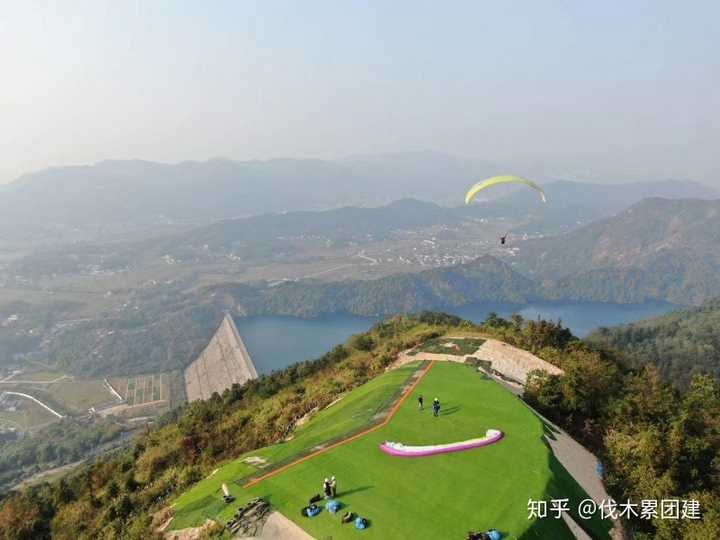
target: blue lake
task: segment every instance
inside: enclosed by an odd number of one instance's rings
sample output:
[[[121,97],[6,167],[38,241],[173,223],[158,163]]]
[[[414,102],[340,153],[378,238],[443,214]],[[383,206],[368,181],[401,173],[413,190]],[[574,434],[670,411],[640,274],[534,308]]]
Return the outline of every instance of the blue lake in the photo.
[[[332,315],[309,319],[285,316],[259,316],[236,318],[237,326],[259,372],[266,373],[283,368],[298,361],[317,358],[336,345],[344,342],[349,336],[366,330],[379,319],[349,315]],[[474,322],[481,322],[493,311],[504,317],[517,313],[528,319],[542,318],[561,321],[576,335],[582,337],[601,326],[611,326],[635,321],[668,312],[677,307],[667,303],[648,303],[638,305],[578,302],[542,302],[526,304],[514,304],[494,303],[473,304],[444,310]]]

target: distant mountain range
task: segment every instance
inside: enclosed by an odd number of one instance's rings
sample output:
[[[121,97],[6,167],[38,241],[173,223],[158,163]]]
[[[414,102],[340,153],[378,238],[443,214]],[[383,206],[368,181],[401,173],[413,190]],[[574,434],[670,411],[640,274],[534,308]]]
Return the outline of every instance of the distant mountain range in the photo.
[[[402,199],[384,206],[372,208],[345,207],[319,212],[302,211],[279,214],[266,214],[241,219],[223,220],[213,224],[176,235],[173,240],[185,243],[206,244],[213,246],[237,244],[244,242],[275,239],[279,237],[320,236],[338,241],[359,240],[369,237],[382,238],[393,232],[405,230],[415,230],[436,225],[456,225],[469,217],[466,212],[412,199]]]
[[[659,300],[680,304],[696,304],[720,294],[720,200],[650,198],[643,200],[613,217],[580,227],[570,233],[523,241],[511,236],[504,259],[517,273],[534,281],[545,298],[632,303]],[[70,251],[64,249],[31,255],[12,263],[11,273],[25,275],[76,273],[81,268],[96,265],[109,269],[140,265],[167,255],[180,259],[201,262],[207,257],[224,257],[226,253],[235,253],[251,264],[283,259],[294,252],[293,238],[319,236],[339,244],[370,239],[380,240],[395,231],[420,229],[436,225],[454,226],[483,215],[483,206],[452,208],[406,199],[378,208],[349,207],[319,212],[293,212],[222,221],[167,237],[138,242],[76,246]],[[354,287],[358,294],[367,286],[345,284],[341,287]]]
[[[640,202],[612,218],[585,226],[568,234],[520,243],[511,264],[517,271],[541,283],[552,298],[632,303],[653,300],[663,300],[680,304],[696,304],[720,294],[720,200],[675,200],[652,198]]]
[[[683,199],[712,199],[718,197],[720,193],[696,182],[671,180],[617,184],[596,184],[567,181],[550,182],[543,187],[548,199],[548,204],[539,204],[537,194],[530,190],[522,189],[514,191],[508,197],[495,201],[483,208],[486,213],[490,212],[495,215],[525,215],[530,216],[528,223],[523,229],[529,231],[537,230],[553,232],[560,230],[567,230],[618,214],[632,205],[648,198]]]
[[[633,367],[640,367],[648,363],[655,364],[666,379],[681,387],[686,387],[695,373],[708,373],[720,379],[720,297],[708,301],[700,306],[678,310],[662,316],[630,324],[609,328],[602,328],[587,337],[587,341],[620,350],[626,363]]]
[[[223,220],[171,235],[139,241],[74,245],[71,250],[61,246],[54,249],[39,251],[12,263],[12,272],[25,275],[69,274],[78,272],[85,265],[100,265],[105,269],[116,269],[131,265],[137,266],[146,258],[158,258],[167,254],[179,259],[202,259],[216,251],[236,253],[245,262],[266,262],[270,259],[290,254],[294,251],[293,240],[302,237],[319,237],[340,244],[351,242],[364,242],[370,239],[382,239],[397,231],[422,229],[436,225],[455,226],[468,218],[463,212],[429,203],[408,199],[403,199],[382,207],[372,208],[346,207],[319,212],[303,211],[261,215],[244,218]]]
[[[641,201],[612,218],[585,226],[567,234],[511,244],[504,264],[487,256],[469,264],[364,282],[314,283],[310,281],[284,284],[245,296],[241,302],[253,312],[269,312],[305,315],[341,311],[363,314],[383,314],[420,309],[435,309],[482,300],[523,301],[534,298],[629,303],[664,301],[679,304],[698,304],[720,294],[720,200],[670,199],[653,198]],[[434,217],[441,220],[447,217],[440,213]],[[358,227],[360,233],[368,230]]]
[[[30,209],[33,217],[76,224],[106,222],[114,220],[174,220],[197,223],[257,214],[304,210],[319,210],[349,205],[376,206],[409,196],[430,200],[464,189],[471,181],[495,170],[493,166],[438,154],[421,152],[390,156],[364,157],[338,161],[283,159],[241,162],[223,159],[167,164],[142,161],[106,161],[88,166],[52,168],[29,174],[8,185],[0,200],[0,214],[23,220]],[[459,195],[449,200],[462,200]]]
[[[0,191],[0,224],[6,234],[20,235],[41,229],[47,234],[59,234],[63,227],[94,227],[102,240],[103,228],[118,224],[137,226],[169,224],[204,224],[223,219],[260,214],[329,209],[344,206],[380,206],[395,200],[410,197],[452,206],[461,205],[464,192],[474,181],[504,171],[500,165],[428,152],[360,157],[336,161],[283,159],[243,162],[220,159],[207,161],[166,164],[143,161],[107,161],[88,166],[52,168],[23,176]],[[713,190],[692,182],[665,181],[620,185],[603,185],[544,181],[550,203],[542,205],[530,194],[520,190],[498,188],[485,194],[495,199],[502,196],[502,202],[475,206],[469,212],[481,212],[486,216],[530,214],[531,227],[543,229],[571,226],[608,216],[643,198],[655,196],[708,198],[714,196]]]

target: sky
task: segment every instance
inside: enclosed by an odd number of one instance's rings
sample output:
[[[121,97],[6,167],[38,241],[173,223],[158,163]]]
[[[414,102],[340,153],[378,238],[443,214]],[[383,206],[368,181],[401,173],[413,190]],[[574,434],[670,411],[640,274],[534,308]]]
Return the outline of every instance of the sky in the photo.
[[[274,1],[100,1],[45,2],[4,0],[0,5],[0,184],[43,167],[132,158],[169,162],[225,157],[238,160],[280,157],[337,159],[350,155],[431,150],[508,164],[560,177],[602,181],[684,178],[720,187],[720,3],[713,1],[505,1]]]

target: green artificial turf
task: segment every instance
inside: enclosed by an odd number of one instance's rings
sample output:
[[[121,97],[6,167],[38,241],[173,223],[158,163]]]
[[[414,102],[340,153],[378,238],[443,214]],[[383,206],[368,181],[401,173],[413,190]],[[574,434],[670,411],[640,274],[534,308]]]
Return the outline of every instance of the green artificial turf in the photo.
[[[175,516],[171,524],[171,530],[201,525],[208,518],[224,523],[231,518],[238,506],[254,496],[236,483],[256,473],[270,470],[274,464],[280,464],[301,456],[318,445],[337,439],[371,425],[376,414],[392,405],[403,385],[421,366],[421,362],[415,362],[384,374],[355,389],[337,403],[313,416],[306,424],[297,429],[292,440],[250,452],[219,468],[216,473],[198,483],[174,502]],[[222,502],[222,491],[221,487],[224,482],[237,499],[236,504],[226,505]],[[268,466],[262,469],[242,462],[248,456],[261,457],[267,461]]]
[[[467,366],[438,362],[386,427],[297,465],[246,490],[236,488],[237,503],[226,506],[219,501],[220,478],[229,479],[247,474],[246,465],[231,464],[181,497],[175,505],[176,517],[172,525],[174,529],[200,524],[208,517],[227,520],[238,506],[255,496],[263,496],[276,508],[318,539],[338,539],[362,537],[381,539],[462,539],[470,529],[483,530],[493,527],[503,532],[505,538],[573,538],[561,519],[528,520],[527,504],[529,498],[549,500],[554,497],[570,497],[570,508],[586,497],[583,491],[553,456],[542,440],[543,424],[523,403],[500,385]],[[350,421],[345,417],[364,410],[368,414],[373,405],[391,393],[388,386],[401,384],[407,375],[390,372],[360,388],[310,422],[288,446],[304,439],[308,441],[342,432]],[[500,429],[506,436],[494,445],[456,453],[416,458],[403,458],[387,455],[379,449],[380,442],[391,440],[413,445],[450,443],[484,435],[488,428]],[[341,523],[339,515],[332,516],[324,510],[315,518],[300,517],[300,511],[312,495],[321,492],[322,479],[333,475],[338,479],[338,500],[349,510],[366,517],[371,526],[362,532]],[[434,418],[430,410],[418,411],[415,396],[421,392],[429,403],[437,395],[443,405],[440,417]],[[579,523],[595,538],[608,538],[609,524],[596,519]],[[280,452],[276,446],[264,450],[271,452]],[[264,455],[262,450],[251,455]]]

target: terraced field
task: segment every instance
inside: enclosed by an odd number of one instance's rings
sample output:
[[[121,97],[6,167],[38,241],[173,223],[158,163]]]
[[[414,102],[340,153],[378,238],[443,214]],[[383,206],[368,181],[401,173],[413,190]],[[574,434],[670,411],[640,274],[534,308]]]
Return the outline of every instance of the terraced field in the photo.
[[[116,377],[109,379],[109,383],[129,406],[142,405],[162,401],[168,401],[170,398],[170,385],[169,374],[165,373],[160,373],[122,378]]]

